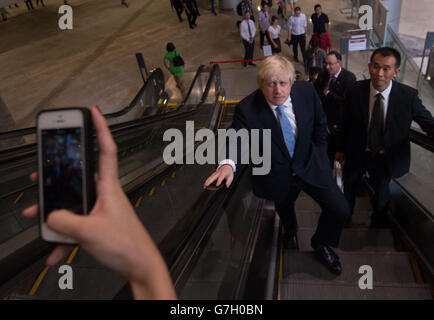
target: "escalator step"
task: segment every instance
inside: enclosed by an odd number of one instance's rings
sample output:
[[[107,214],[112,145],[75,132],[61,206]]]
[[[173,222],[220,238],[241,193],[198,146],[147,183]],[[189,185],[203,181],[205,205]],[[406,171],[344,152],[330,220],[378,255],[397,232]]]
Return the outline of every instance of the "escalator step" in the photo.
[[[378,283],[374,282],[372,290],[367,289],[363,290],[359,288],[358,281],[352,282],[337,282],[335,283],[326,281],[322,282],[316,281],[290,281],[286,280],[281,282],[281,300],[303,300],[307,299],[318,300],[432,300],[432,296],[428,285],[419,285],[410,283],[406,284],[384,283]]]
[[[364,265],[369,265],[372,269],[374,282],[407,283],[414,283],[415,279],[414,274],[409,261],[409,257],[407,253],[388,252],[389,253],[367,252],[344,252],[335,250],[341,261],[343,272],[338,276],[332,274],[318,259],[316,255],[313,251],[307,252],[284,251],[282,256],[283,276],[283,280],[312,281],[324,281],[337,282],[341,281],[357,284],[362,275],[359,272],[359,268]]]
[[[339,249],[343,251],[363,251],[386,252],[392,252],[396,251],[394,243],[394,239],[392,231],[388,229],[379,229],[357,228],[351,228],[347,229],[344,229],[341,235],[339,245]],[[304,226],[306,220],[298,219],[299,225],[298,237],[300,250],[303,251],[311,251],[310,240],[315,231],[315,228]],[[315,223],[313,227],[317,227]]]

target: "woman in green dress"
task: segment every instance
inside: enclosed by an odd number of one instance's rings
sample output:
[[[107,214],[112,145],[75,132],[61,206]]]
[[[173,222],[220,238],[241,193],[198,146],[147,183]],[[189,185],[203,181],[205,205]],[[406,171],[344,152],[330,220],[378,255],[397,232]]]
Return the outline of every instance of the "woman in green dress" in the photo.
[[[167,52],[164,58],[164,64],[165,66],[170,72],[174,77],[177,84],[177,86],[181,91],[181,92],[184,96],[185,88],[184,83],[182,78],[184,74],[184,72],[183,65],[179,66],[175,66],[173,60],[176,56],[180,56],[180,52],[177,50],[175,50],[175,46],[171,43],[167,43],[166,48]]]

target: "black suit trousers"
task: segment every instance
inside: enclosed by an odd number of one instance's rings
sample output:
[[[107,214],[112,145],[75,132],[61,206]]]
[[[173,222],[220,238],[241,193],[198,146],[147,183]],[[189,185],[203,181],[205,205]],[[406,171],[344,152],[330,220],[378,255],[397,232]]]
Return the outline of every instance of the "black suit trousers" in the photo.
[[[244,60],[251,60],[253,59],[254,45],[254,41],[251,43],[243,39],[243,44],[245,48],[245,53]]]
[[[306,38],[305,34],[301,34],[303,35],[291,35],[291,39],[293,46],[293,53],[294,59],[298,59],[298,45],[300,45],[303,61],[305,61],[306,55]]]
[[[344,226],[349,216],[349,210],[347,202],[344,196],[335,183],[329,188],[321,188],[315,187],[305,182],[296,176],[294,179],[286,201],[279,203],[275,203],[275,207],[284,228],[286,233],[294,234],[298,231],[298,227],[295,212],[295,202],[301,190],[305,192],[318,203],[322,210],[316,231],[311,239],[312,244],[317,245],[328,245],[334,247],[338,246],[341,233]]]
[[[389,204],[390,194],[389,184],[391,179],[384,154],[375,154],[371,152],[365,152],[364,167],[355,169],[346,169],[344,165],[344,172],[343,176],[344,180],[344,193],[350,207],[350,213],[353,214],[355,203],[356,193],[361,181],[363,174],[368,173],[368,181],[370,185],[374,190],[373,205],[374,210],[370,220],[374,223],[378,222],[380,223],[387,220],[386,216]]]

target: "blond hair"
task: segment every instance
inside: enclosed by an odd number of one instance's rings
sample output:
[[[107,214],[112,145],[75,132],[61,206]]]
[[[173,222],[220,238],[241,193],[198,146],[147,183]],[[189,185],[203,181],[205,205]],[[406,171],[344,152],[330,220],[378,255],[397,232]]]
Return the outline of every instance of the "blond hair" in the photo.
[[[277,72],[282,71],[286,72],[288,75],[289,83],[293,84],[295,80],[295,69],[291,62],[283,56],[279,55],[274,55],[266,58],[260,65],[258,69],[257,80],[258,86],[261,87],[265,81],[270,80]]]

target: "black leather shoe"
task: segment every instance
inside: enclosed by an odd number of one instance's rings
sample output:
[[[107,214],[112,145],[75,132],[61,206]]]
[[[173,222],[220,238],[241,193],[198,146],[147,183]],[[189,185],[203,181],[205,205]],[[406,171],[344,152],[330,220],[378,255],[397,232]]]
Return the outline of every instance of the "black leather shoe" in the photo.
[[[285,233],[283,237],[283,246],[285,250],[299,250],[297,234],[287,234]]]
[[[313,248],[320,259],[327,267],[331,272],[337,275],[341,274],[342,270],[342,267],[338,257],[335,253],[329,246],[325,245],[320,245],[313,247]]]

